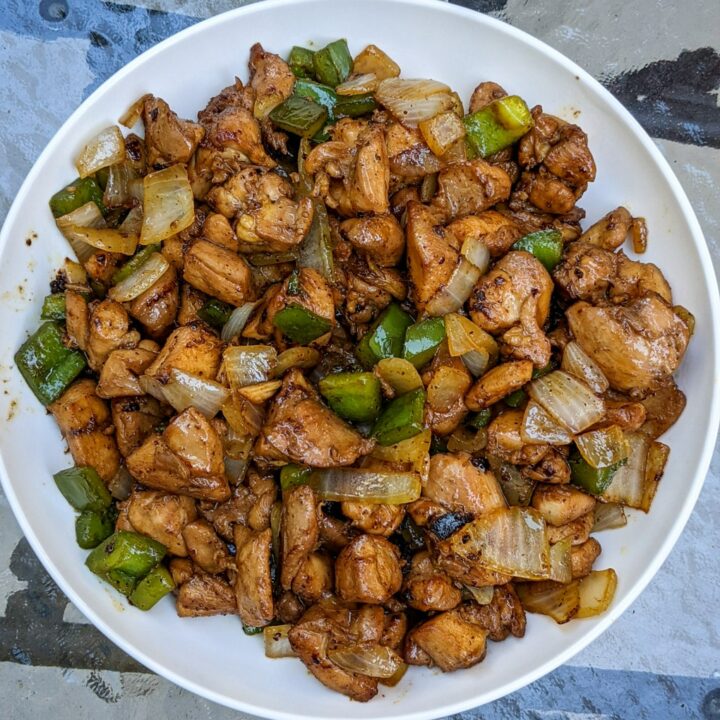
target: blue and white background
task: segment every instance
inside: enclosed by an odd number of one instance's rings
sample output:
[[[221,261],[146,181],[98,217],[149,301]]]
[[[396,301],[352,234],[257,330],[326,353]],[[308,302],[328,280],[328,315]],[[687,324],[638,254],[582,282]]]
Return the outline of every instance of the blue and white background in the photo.
[[[720,720],[720,457],[716,451],[710,474],[688,526],[664,567],[636,603],[608,632],[564,667],[521,691],[485,707],[462,714],[463,720],[679,720],[683,719]],[[628,106],[658,144],[682,182],[703,226],[717,273],[720,264],[720,0],[456,0],[458,4],[498,17],[544,40],[586,68]],[[145,670],[99,634],[56,588],[24,540],[4,497],[0,494],[0,717],[21,720],[52,718],[56,720],[175,718],[240,719],[242,715],[198,698]],[[126,0],[122,3],[98,0],[0,0],[0,223],[4,218],[15,193],[40,151],[70,113],[103,80],[151,45],[203,18],[246,3],[239,0]]]

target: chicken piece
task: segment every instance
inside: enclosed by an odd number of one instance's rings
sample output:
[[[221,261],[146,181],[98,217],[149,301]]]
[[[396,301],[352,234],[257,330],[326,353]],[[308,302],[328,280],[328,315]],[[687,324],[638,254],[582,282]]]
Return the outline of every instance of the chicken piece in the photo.
[[[352,630],[357,611],[355,606],[341,604],[335,598],[321,601],[308,609],[288,633],[288,638],[293,649],[312,674],[327,687],[358,701],[366,702],[377,694],[378,679],[345,670],[334,664],[328,657],[328,651],[343,645],[353,644],[358,638]]]
[[[679,366],[688,344],[690,335],[687,325],[663,300],[654,295],[632,300],[624,305],[595,307],[583,301],[576,303],[566,311],[569,327],[580,346],[599,366],[614,389],[629,393],[643,395],[662,384]]]
[[[546,522],[557,527],[573,521],[593,510],[596,502],[594,497],[585,493],[571,485],[553,485],[537,484],[530,505],[540,513]]]
[[[633,218],[627,209],[620,206],[603,217],[582,234],[578,241],[582,243],[587,243],[605,250],[614,251],[623,244],[630,230]]]
[[[255,290],[252,284],[251,270],[245,260],[238,255],[207,241],[201,240],[193,244],[185,258],[183,278],[194,287],[208,294],[232,305],[238,306],[255,299]]]
[[[250,110],[240,106],[230,105],[218,113],[208,113],[203,116],[203,122],[207,131],[202,147],[215,152],[205,161],[212,165],[224,161],[232,168],[238,168],[243,161],[273,169],[277,164],[267,153],[262,143],[262,136],[259,123]]]
[[[288,98],[292,93],[295,82],[295,77],[288,65],[280,56],[265,51],[259,42],[251,46],[249,63],[250,75],[250,85],[255,92],[256,98],[254,108],[254,114],[256,118],[261,119],[267,117],[271,110]]]
[[[570,482],[570,468],[565,458],[558,450],[551,448],[541,460],[535,466],[525,466],[521,468],[521,475],[526,478],[533,481],[554,484],[566,484]]]
[[[306,557],[315,551],[319,540],[319,527],[315,493],[309,486],[301,485],[284,492],[281,525],[281,572],[280,579],[283,589],[289,590],[296,575],[300,569]]]
[[[405,659],[408,664],[438,666],[444,673],[473,666],[484,659],[486,652],[486,638],[488,633],[483,627],[464,617],[461,606],[452,610],[441,613],[413,628],[406,637],[405,646]]]
[[[442,436],[449,435],[457,429],[467,415],[468,409],[464,401],[464,397],[471,387],[473,379],[468,369],[460,357],[450,357],[444,344],[436,354],[428,370],[423,373],[422,380],[426,386],[425,423],[435,433]]]
[[[640,402],[645,411],[645,418],[640,428],[641,432],[652,439],[656,439],[669,429],[677,420],[685,408],[686,398],[683,392],[679,390],[672,378],[669,378]]]
[[[486,630],[490,639],[496,642],[504,641],[510,634],[521,639],[525,635],[526,621],[525,611],[511,583],[494,587],[493,597],[489,605],[479,605],[475,603],[467,603],[463,605],[460,611],[461,616]]]
[[[115,437],[121,455],[126,458],[136,450],[155,429],[159,425],[164,421],[166,416],[157,400],[150,396],[144,395],[142,396],[113,398],[111,402],[112,422],[115,428]]]
[[[208,194],[207,201],[219,213],[229,219],[248,213],[264,205],[276,203],[282,198],[291,199],[293,195],[293,187],[291,183],[277,172],[261,167],[250,165],[244,165],[221,186],[216,187]]]
[[[87,273],[89,279],[94,281],[108,288],[112,283],[112,277],[117,269],[128,260],[127,256],[123,254],[101,251],[95,252],[86,260],[82,264]]]
[[[135,490],[130,496],[128,503],[128,518],[135,531],[147,536],[165,545],[170,553],[177,556],[184,557],[188,555],[188,551],[183,535],[183,528],[197,518],[197,512],[194,499],[187,497],[154,491],[141,491]]]
[[[294,624],[298,621],[304,610],[304,604],[291,592],[285,591],[276,602],[276,613],[278,620],[283,623]]]
[[[351,465],[362,456],[371,453],[375,442],[364,438],[321,403],[316,392],[309,384],[298,369],[292,369],[284,376],[282,389],[272,400],[260,437],[271,448],[295,462],[315,467],[333,467]]]
[[[521,465],[535,465],[541,461],[550,448],[543,444],[525,444],[522,439],[520,430],[523,422],[524,410],[506,410],[494,418],[488,427],[487,453],[512,464]]]
[[[320,511],[318,514],[318,519],[320,531],[320,539],[323,546],[333,553],[336,554],[351,542],[359,533],[349,522],[344,522],[335,517],[329,516]]]
[[[587,541],[594,524],[594,512],[589,512],[561,526],[546,525],[546,530],[548,541],[551,545],[569,538],[572,546],[580,545]]]
[[[65,294],[66,316],[66,332],[68,337],[73,345],[82,350],[86,350],[89,336],[89,310],[86,298],[80,293],[70,289],[66,289]]]
[[[124,531],[135,532],[134,528],[130,522],[128,516],[128,500],[124,500],[116,504],[117,515],[115,523],[115,531]]]
[[[546,229],[554,229],[561,233],[562,238],[565,243],[569,243],[578,239],[582,233],[582,229],[580,223],[584,218],[586,214],[583,209],[575,206],[567,213],[556,215],[543,212],[526,200],[521,201],[516,198],[505,205],[501,205],[497,207],[498,212],[511,219],[519,226],[523,235]]]
[[[390,122],[385,128],[385,136],[393,185],[417,182],[426,176],[439,172],[442,167],[442,161],[431,151],[418,128],[409,128],[398,122]]]
[[[409,606],[423,612],[451,610],[461,602],[462,594],[449,577],[435,566],[428,552],[422,551],[413,555],[409,574],[404,578],[402,596]]]
[[[150,487],[186,495],[203,500],[223,501],[230,497],[230,489],[224,473],[223,450],[222,443],[217,433],[201,413],[191,407],[173,419],[161,436],[153,435],[127,458],[127,468],[138,481]]]
[[[192,224],[188,227],[180,232],[165,239],[162,243],[161,253],[168,263],[174,267],[176,272],[182,272],[185,261],[185,256],[194,242],[202,237],[202,230],[204,221],[207,215],[207,209],[203,206],[196,206],[195,211],[195,216]]]
[[[187,553],[195,564],[199,566],[202,570],[210,574],[217,574],[227,569],[231,565],[232,560],[227,547],[217,535],[211,524],[205,520],[199,519],[188,523],[182,530],[182,538],[187,549]]]
[[[177,273],[174,267],[170,266],[162,276],[148,289],[128,304],[128,312],[143,325],[148,334],[155,338],[161,337],[175,322],[177,316],[179,304],[179,285]]]
[[[522,387],[532,379],[533,363],[526,360],[520,361],[503,363],[491,369],[479,378],[465,397],[465,403],[470,410],[477,411],[489,407],[503,398]]]
[[[584,543],[572,547],[571,552],[571,558],[572,578],[576,579],[585,577],[591,573],[594,562],[601,553],[602,549],[599,542],[593,538],[589,538]]]
[[[469,113],[474,113],[496,100],[508,95],[504,88],[495,82],[487,81],[479,84],[474,90],[471,97],[469,107]]]
[[[382,604],[399,591],[402,584],[402,574],[400,566],[400,553],[398,548],[383,537],[365,534],[357,537],[341,551],[337,558],[335,566],[335,578],[337,593],[342,599],[349,601]]]
[[[454,221],[448,225],[447,229],[454,234],[461,244],[471,238],[481,239],[488,249],[492,258],[501,257],[509,251],[514,242],[523,235],[521,228],[513,219],[493,210],[489,210],[476,215],[469,215]]]
[[[377,504],[345,501],[341,505],[341,510],[344,515],[351,520],[352,525],[365,533],[389,537],[398,529],[405,515],[405,508],[401,505]]]
[[[154,360],[158,353],[155,344],[150,341],[142,341],[138,346],[132,349],[121,349],[112,351],[103,365],[96,391],[98,396],[106,399],[118,397],[139,396],[144,394],[138,379]]]
[[[355,249],[365,254],[382,267],[391,267],[398,263],[403,254],[405,246],[405,241],[402,227],[392,214],[387,214],[352,218],[341,222],[340,229],[343,235]]]
[[[241,251],[245,253],[280,253],[289,251],[297,247],[308,234],[312,226],[314,211],[312,200],[306,197],[297,201],[282,197],[275,202],[263,204],[257,209],[240,216],[235,227]]]
[[[114,350],[132,348],[136,346],[140,340],[140,335],[136,330],[131,330],[128,315],[123,306],[112,300],[107,299],[97,303],[92,303],[89,307],[89,329],[86,346],[86,352],[88,359],[88,363],[93,370],[100,371],[109,354]]]
[[[177,324],[181,326],[193,323],[201,323],[202,321],[198,315],[198,311],[204,306],[208,299],[206,295],[193,287],[187,283],[182,283],[180,294],[180,305],[177,316]]]
[[[331,557],[323,553],[313,552],[304,558],[292,582],[292,591],[305,602],[314,603],[332,592],[334,581],[333,575],[334,571],[333,561]]]
[[[193,563],[187,558],[180,558],[176,557],[171,559],[168,564],[168,568],[176,587],[179,587],[190,580],[194,573]]]
[[[217,336],[200,324],[190,324],[178,328],[171,333],[162,349],[151,365],[146,369],[145,374],[165,384],[171,379],[170,371],[174,368],[196,376],[214,380],[220,367],[223,344]]]
[[[113,433],[112,421],[107,403],[96,395],[96,383],[89,379],[82,379],[75,382],[55,401],[48,408],[54,417],[67,444],[76,466],[92,466],[106,483],[112,479],[120,465],[120,454]]]
[[[179,617],[202,617],[218,615],[234,614],[238,613],[235,595],[231,586],[224,580],[219,577],[196,571],[189,580],[180,586],[176,602],[176,609]]]
[[[202,227],[202,237],[211,242],[232,252],[239,252],[239,244],[231,225],[226,217],[219,213],[209,213],[204,220]]]
[[[438,191],[432,203],[434,207],[441,211],[448,221],[467,215],[480,213],[509,198],[511,189],[511,180],[506,171],[479,158],[471,161],[454,163],[441,170],[438,177]]]
[[[437,453],[431,457],[428,479],[423,488],[423,495],[453,512],[461,512],[476,516],[507,506],[502,490],[492,471],[476,467],[473,463],[473,459],[467,452]]]
[[[145,129],[145,145],[147,152],[147,162],[154,167],[171,165],[177,163],[188,163],[205,134],[203,127],[196,123],[179,119],[164,100],[150,96],[143,102],[142,117]]]
[[[238,612],[244,625],[255,627],[264,626],[271,622],[275,615],[271,573],[272,531],[268,529],[254,532],[240,525],[236,525],[234,531],[236,550],[235,562],[237,571],[235,583],[235,590]]]
[[[662,388],[660,388],[642,402],[629,402],[626,400],[615,400],[605,397],[606,408],[606,412],[603,419],[588,429],[593,430],[617,425],[624,431],[628,431],[632,432],[641,428],[645,422],[648,415],[646,408],[643,403],[647,400],[652,400],[659,394],[661,394]],[[668,409],[664,404],[661,411],[664,415]]]
[[[362,325],[373,321],[394,298],[401,301],[405,300],[407,292],[406,282],[403,274],[397,269],[377,266],[371,261],[352,254],[347,261],[337,263],[336,270],[341,268],[344,273],[345,295],[344,315],[350,323]]]
[[[538,297],[531,295],[522,304],[520,310],[519,324],[514,326],[505,332],[501,338],[500,351],[503,356],[519,360],[529,360],[536,368],[542,368],[548,365],[551,359],[552,347],[551,343],[539,324],[537,318],[540,301]]]
[[[426,527],[433,521],[443,515],[447,514],[447,508],[444,506],[426,497],[422,497],[417,500],[406,505],[406,511],[414,523],[419,527]]]

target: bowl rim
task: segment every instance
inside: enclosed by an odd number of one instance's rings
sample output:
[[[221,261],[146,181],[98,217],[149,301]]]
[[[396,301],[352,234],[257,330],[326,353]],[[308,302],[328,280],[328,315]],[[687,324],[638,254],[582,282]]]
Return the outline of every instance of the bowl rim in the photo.
[[[599,95],[601,100],[615,112],[648,153],[672,191],[691,234],[702,264],[704,278],[709,290],[708,307],[713,329],[711,350],[715,359],[709,423],[694,477],[672,526],[650,561],[623,599],[602,616],[600,621],[561,652],[532,670],[483,694],[431,710],[393,715],[391,720],[431,720],[442,715],[451,715],[495,701],[520,689],[549,673],[572,658],[606,631],[640,595],[664,563],[680,536],[693,510],[707,476],[720,424],[720,335],[720,296],[711,258],[703,232],[685,191],[667,161],[646,131],[625,107],[588,72],[553,47],[522,30],[481,12],[437,0],[383,0],[389,4],[428,8],[438,12],[462,17],[506,35],[533,48],[573,73]],[[107,638],[140,663],[160,676],[193,693],[226,707],[278,720],[295,720],[308,717],[288,711],[274,711],[213,691],[167,668],[133,646],[101,619],[65,579],[43,548],[21,509],[3,459],[0,454],[0,481],[11,508],[25,536],[41,563],[68,598]],[[22,198],[27,195],[46,160],[61,142],[67,128],[94,103],[95,99],[148,60],[187,38],[238,17],[276,11],[283,7],[305,3],[338,4],[346,0],[266,0],[236,8],[199,21],[149,48],[117,71],[92,92],[62,124],[32,166],[16,195],[0,231],[0,254],[8,243],[11,227],[15,224]],[[385,716],[370,714],[378,720]]]

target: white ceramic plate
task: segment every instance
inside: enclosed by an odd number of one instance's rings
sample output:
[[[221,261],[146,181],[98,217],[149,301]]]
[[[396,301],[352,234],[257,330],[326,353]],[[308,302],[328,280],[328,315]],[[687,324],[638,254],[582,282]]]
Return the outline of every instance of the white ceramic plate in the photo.
[[[434,0],[272,0],[230,12],[190,28],[145,53],[103,84],[68,120],[37,161],[12,206],[0,238],[0,326],[2,330],[0,416],[4,421],[0,432],[1,472],[5,492],[28,540],[51,575],[78,608],[115,643],[151,669],[194,692],[234,708],[273,718],[432,718],[461,711],[508,694],[559,666],[607,629],[645,587],[665,559],[688,519],[707,471],[718,425],[718,332],[720,317],[717,288],[702,233],[682,188],[651,140],[620,104],[584,71],[541,42],[491,18]],[[248,48],[256,41],[284,56],[293,44],[323,44],[344,35],[355,53],[372,41],[384,49],[402,66],[404,77],[431,77],[447,82],[467,100],[476,83],[489,78],[554,114],[577,121],[588,134],[599,176],[580,202],[592,221],[621,203],[647,219],[651,235],[647,259],[660,265],[671,283],[677,301],[696,314],[697,330],[677,380],[689,398],[686,412],[664,439],[674,449],[650,515],[634,514],[625,529],[602,533],[600,566],[616,568],[620,581],[613,606],[605,616],[558,625],[543,616],[529,616],[526,638],[490,644],[486,660],[469,670],[445,675],[425,669],[412,669],[398,687],[384,690],[368,705],[353,703],[318,684],[298,661],[264,659],[261,639],[243,636],[237,617],[179,620],[169,598],[147,614],[127,606],[113,590],[89,573],[83,564],[86,553],[75,546],[72,511],[56,490],[50,474],[70,464],[57,428],[12,368],[12,354],[39,322],[40,305],[54,271],[69,251],[47,211],[47,198],[75,175],[72,160],[88,137],[117,119],[136,98],[149,90],[164,98],[182,117],[191,117],[236,76],[245,77]],[[29,247],[24,241],[33,232],[38,236]]]

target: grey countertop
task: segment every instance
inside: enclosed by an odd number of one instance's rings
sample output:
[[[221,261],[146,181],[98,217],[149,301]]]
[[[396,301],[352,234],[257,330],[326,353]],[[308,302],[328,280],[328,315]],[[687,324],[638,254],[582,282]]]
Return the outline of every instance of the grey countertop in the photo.
[[[720,457],[716,451],[709,476],[689,524],[663,568],[628,612],[604,635],[565,666],[524,689],[490,705],[462,714],[461,718],[570,720],[696,718],[720,720],[720,519]],[[720,2],[711,0],[458,0],[458,4],[491,14],[542,39],[585,67],[625,103],[656,141],[686,189],[706,235],[717,274],[720,263]],[[85,718],[237,718],[243,715],[203,700],[146,671],[95,631],[54,585],[24,540],[4,497],[0,495],[0,715],[20,720],[53,717],[59,720]],[[14,195],[40,151],[70,113],[103,80],[149,46],[204,17],[244,4],[235,0],[126,0],[121,4],[98,0],[3,0],[0,13],[0,221],[5,216]]]

